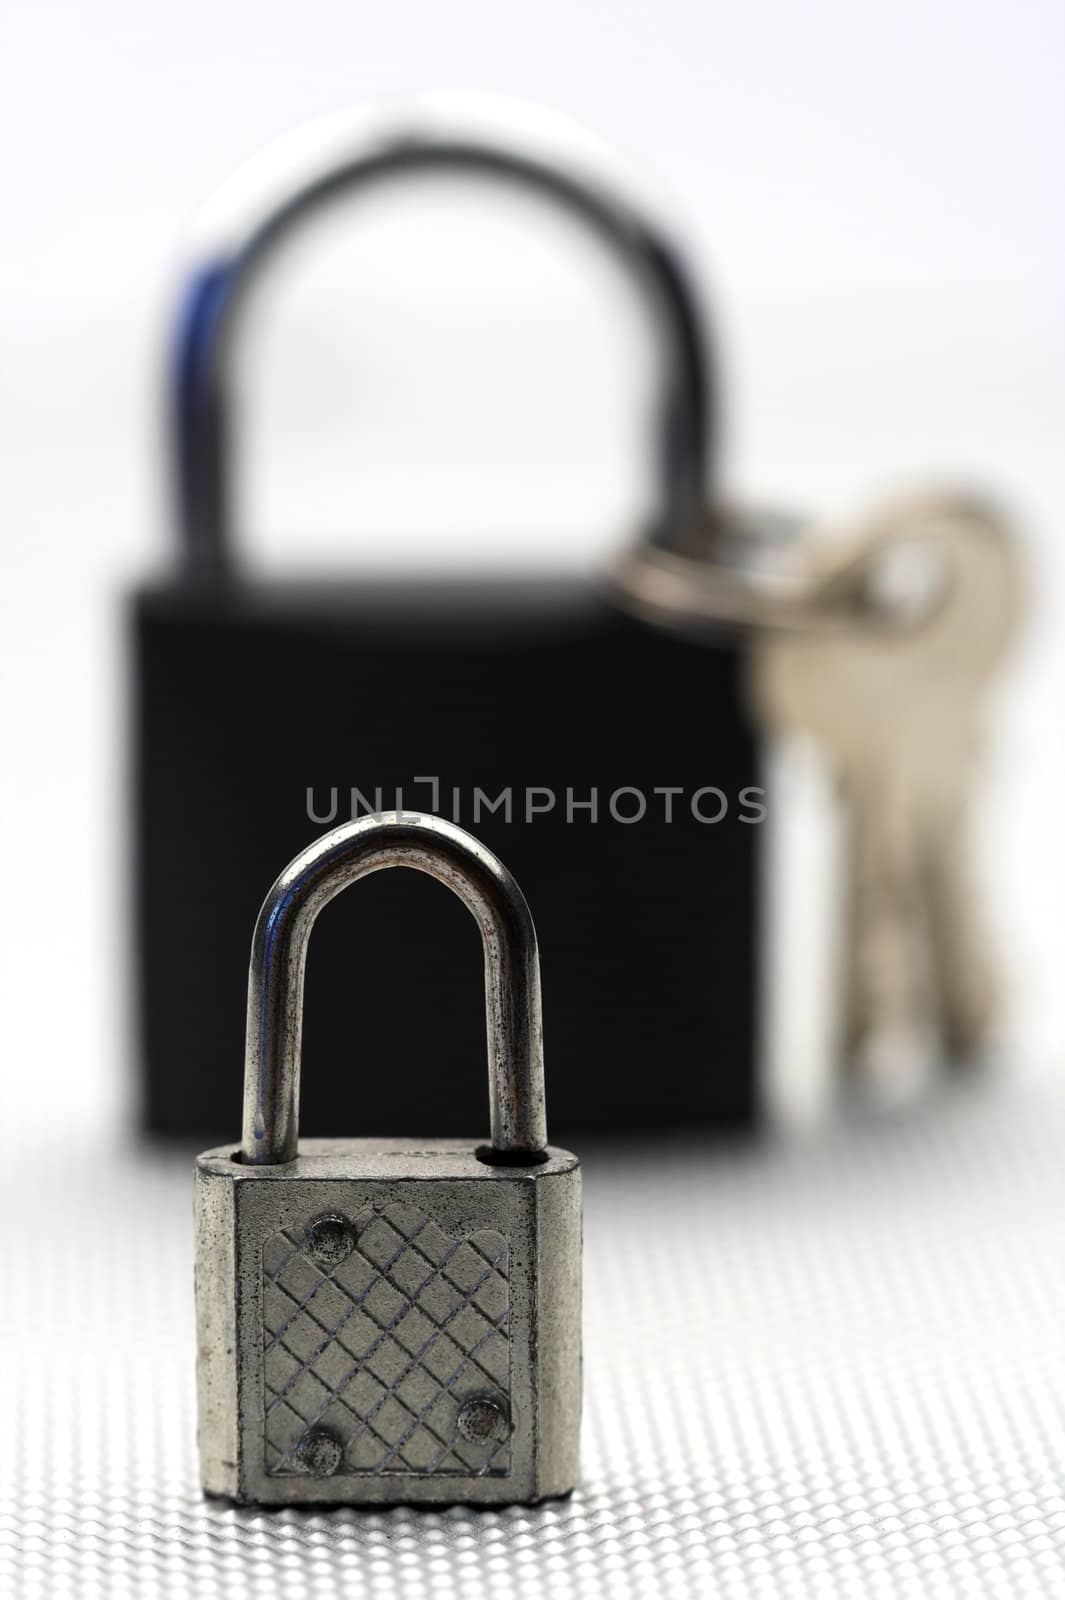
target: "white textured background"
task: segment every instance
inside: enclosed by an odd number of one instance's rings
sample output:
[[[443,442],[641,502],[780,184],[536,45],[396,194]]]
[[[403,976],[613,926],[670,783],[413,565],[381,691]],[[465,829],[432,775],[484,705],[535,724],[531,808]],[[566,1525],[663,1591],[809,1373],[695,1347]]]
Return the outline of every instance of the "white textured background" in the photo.
[[[1059,1597],[1065,1593],[1065,1282],[1061,1221],[1063,1096],[1057,1084],[1018,1081],[953,1095],[889,1125],[842,1125],[799,1147],[712,1151],[695,1144],[623,1152],[592,1148],[586,1163],[585,1418],[581,1484],[572,1499],[535,1509],[365,1512],[241,1511],[203,1500],[196,1485],[190,1151],[159,1157],[59,1123],[52,1143],[20,1144],[2,1168],[0,1203],[12,1229],[4,1265],[22,1315],[5,1317],[4,1449],[0,1454],[0,1576],[22,1600],[243,1596],[525,1597],[805,1597]]]
[[[503,1592],[513,1564],[549,1588],[742,1593],[1065,1593],[1052,1545],[1061,1514],[1059,1127],[1054,1077],[1065,1035],[1061,924],[1063,518],[1065,14],[1056,0],[836,0],[584,5],[395,4],[8,3],[0,16],[0,711],[2,715],[4,1227],[9,1292],[2,1337],[20,1341],[1,1463],[18,1492],[0,1544],[28,1593],[308,1589],[446,1592],[464,1567],[480,1593]],[[640,1160],[638,1185],[604,1155],[589,1176],[589,1411],[584,1488],[572,1505],[531,1516],[260,1518],[201,1507],[193,1481],[186,1168],[116,1143],[129,1103],[120,933],[124,868],[120,587],[169,554],[156,447],[164,325],[195,211],[231,168],[300,121],[359,101],[444,87],[518,94],[583,119],[673,201],[721,322],[729,406],[728,480],[735,491],[821,514],[852,514],[882,490],[957,477],[991,489],[1016,510],[1032,569],[1032,623],[1002,698],[985,819],[987,867],[1014,992],[1008,1042],[1018,1065],[1016,1093],[765,1158]],[[648,494],[642,449],[650,349],[625,292],[591,247],[536,208],[444,184],[335,217],[302,244],[259,307],[243,364],[250,394],[243,503],[247,547],[274,569],[330,560],[588,563],[627,536]]]

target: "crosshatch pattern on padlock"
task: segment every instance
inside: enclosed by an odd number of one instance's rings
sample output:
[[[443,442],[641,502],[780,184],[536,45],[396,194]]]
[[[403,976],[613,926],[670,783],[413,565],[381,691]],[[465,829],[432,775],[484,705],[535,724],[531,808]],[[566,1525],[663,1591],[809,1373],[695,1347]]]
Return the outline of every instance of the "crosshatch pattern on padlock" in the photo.
[[[510,1406],[509,1242],[494,1229],[453,1236],[416,1205],[394,1203],[365,1209],[351,1220],[352,1248],[337,1264],[324,1264],[314,1258],[307,1228],[282,1230],[266,1241],[263,1253],[263,1353],[266,1467],[271,1476],[303,1475],[312,1470],[301,1455],[317,1430],[325,1430],[342,1451],[338,1474],[391,1473],[506,1477],[511,1473],[510,1438],[468,1439],[460,1432],[460,1412],[470,1400],[485,1395]]]

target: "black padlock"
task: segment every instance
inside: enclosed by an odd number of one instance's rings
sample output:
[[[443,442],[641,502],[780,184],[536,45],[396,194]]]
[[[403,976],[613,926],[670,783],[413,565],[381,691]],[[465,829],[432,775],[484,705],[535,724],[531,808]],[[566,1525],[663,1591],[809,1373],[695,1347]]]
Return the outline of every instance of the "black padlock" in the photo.
[[[147,1126],[167,1133],[221,1134],[236,1116],[233,1064],[241,1048],[246,931],[277,867],[327,827],[367,810],[428,809],[470,828],[508,861],[535,900],[545,958],[546,1028],[554,1064],[551,1119],[560,1132],[748,1124],[756,1111],[756,889],[763,807],[757,746],[741,703],[739,648],[727,633],[710,645],[649,624],[612,603],[609,583],[567,577],[385,580],[331,586],[268,582],[237,571],[230,550],[228,349],[245,289],[290,227],[335,194],[365,189],[408,171],[462,171],[516,183],[552,199],[595,231],[633,276],[653,321],[661,362],[655,546],[682,553],[706,542],[708,449],[714,430],[709,357],[697,301],[668,237],[626,198],[531,149],[409,127],[359,146],[265,208],[241,238],[193,279],[179,326],[173,416],[181,558],[176,574],[135,594],[136,956]],[[359,991],[376,997],[366,1016],[349,1014],[352,951],[343,907],[322,917],[309,970],[305,1129],[410,1127],[429,1136],[476,1124],[479,1080],[466,1064],[483,1053],[483,1015],[476,997],[477,939],[449,898],[415,875],[359,910],[375,941],[358,945]],[[397,1088],[389,1065],[398,1054],[408,1064]]]

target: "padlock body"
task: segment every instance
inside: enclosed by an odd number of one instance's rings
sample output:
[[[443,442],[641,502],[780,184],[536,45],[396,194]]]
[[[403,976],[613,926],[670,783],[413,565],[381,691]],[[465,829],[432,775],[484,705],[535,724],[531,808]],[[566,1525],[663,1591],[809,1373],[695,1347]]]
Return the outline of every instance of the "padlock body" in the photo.
[[[295,1162],[270,1168],[243,1165],[229,1146],[200,1156],[196,1183],[199,1440],[203,1488],[243,1503],[529,1503],[570,1492],[576,1481],[580,1414],[581,1198],[579,1161],[569,1153],[552,1148],[543,1164],[524,1167],[489,1165],[477,1158],[475,1141],[303,1140]]]
[[[749,1126],[757,1110],[758,885],[764,868],[762,747],[743,705],[744,658],[735,637],[692,641],[635,621],[606,603],[596,581],[468,578],[449,582],[380,581],[322,590],[241,583],[205,592],[175,584],[142,591],[135,606],[134,742],[136,871],[135,978],[145,1121],[152,1130],[217,1143],[240,1118],[240,1085],[230,1066],[243,1052],[249,931],[278,867],[332,827],[374,808],[430,811],[468,828],[512,870],[533,906],[542,952],[553,1128],[566,1143],[581,1133]],[[318,923],[308,967],[301,1124],[310,1135],[347,1127],[405,1127],[413,1103],[419,1132],[436,1136],[480,1124],[481,1078],[466,1065],[484,1051],[478,930],[455,899],[417,873],[366,881],[357,906],[330,906]],[[357,1071],[354,1060],[387,1060],[399,1050],[409,1065],[403,1074]],[[375,998],[353,1015],[353,957],[357,951],[358,994]],[[670,1062],[668,1073],[647,1072],[654,1058]]]

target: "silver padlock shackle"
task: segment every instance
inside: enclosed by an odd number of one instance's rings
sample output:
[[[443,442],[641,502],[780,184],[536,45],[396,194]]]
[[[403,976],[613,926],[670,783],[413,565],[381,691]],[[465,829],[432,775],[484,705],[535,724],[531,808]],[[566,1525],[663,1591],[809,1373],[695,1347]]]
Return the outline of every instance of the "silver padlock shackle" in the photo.
[[[383,868],[406,866],[426,873],[451,889],[472,913],[481,931],[484,954],[491,1130],[491,1148],[479,1152],[484,1160],[514,1165],[542,1160],[547,1141],[542,1046],[540,970],[537,939],[529,908],[517,883],[495,855],[455,824],[432,816],[404,812],[382,817],[366,817],[329,832],[297,856],[277,879],[261,907],[252,942],[247,1013],[242,1161],[256,1165],[286,1163],[297,1156],[299,1088],[304,977],[308,941],[316,918],[324,906],[355,881]]]
[[[177,515],[190,577],[210,579],[223,575],[227,567],[232,495],[229,451],[232,411],[230,384],[231,351],[240,307],[255,277],[281,241],[303,219],[340,194],[361,191],[406,173],[455,171],[506,179],[546,196],[587,223],[630,271],[651,311],[662,359],[657,451],[660,503],[653,532],[656,544],[681,552],[699,547],[717,406],[704,322],[688,274],[668,233],[642,204],[601,179],[581,173],[578,148],[560,162],[552,144],[546,151],[526,137],[466,130],[450,121],[397,121],[391,130],[349,139],[340,154],[326,152],[294,181],[276,173],[269,194],[255,193],[249,214],[248,196],[234,195],[239,217],[194,271],[180,308],[171,374],[171,397]]]

